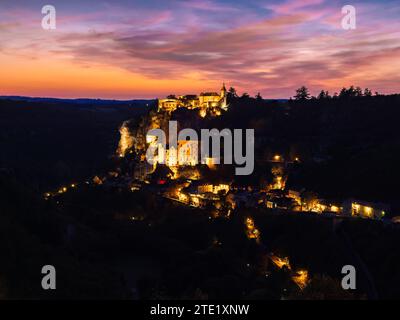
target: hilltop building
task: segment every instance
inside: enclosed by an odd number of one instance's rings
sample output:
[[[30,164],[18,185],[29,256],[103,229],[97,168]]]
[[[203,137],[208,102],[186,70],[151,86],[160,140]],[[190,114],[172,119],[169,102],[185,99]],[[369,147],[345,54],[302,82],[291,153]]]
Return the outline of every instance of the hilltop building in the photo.
[[[227,111],[227,91],[224,83],[219,93],[215,92],[202,92],[199,96],[195,95],[186,95],[177,97],[173,95],[169,96],[164,99],[159,99],[158,106],[158,111],[164,111],[171,112],[177,109],[182,107],[190,109],[200,109],[202,115],[207,109],[214,108],[220,108]]]

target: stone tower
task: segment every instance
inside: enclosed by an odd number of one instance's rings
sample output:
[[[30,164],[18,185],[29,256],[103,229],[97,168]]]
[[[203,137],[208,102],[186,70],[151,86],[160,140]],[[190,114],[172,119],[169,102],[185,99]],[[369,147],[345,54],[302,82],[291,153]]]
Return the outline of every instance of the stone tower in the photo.
[[[225,83],[223,83],[223,85],[221,89],[221,95],[220,93],[221,97],[221,98],[225,98],[227,93],[226,86],[225,88]]]

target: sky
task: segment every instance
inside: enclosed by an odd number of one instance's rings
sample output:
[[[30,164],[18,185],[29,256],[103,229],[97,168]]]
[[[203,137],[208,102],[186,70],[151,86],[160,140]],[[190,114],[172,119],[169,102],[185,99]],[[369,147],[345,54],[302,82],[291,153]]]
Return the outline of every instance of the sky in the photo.
[[[353,85],[387,94],[400,92],[400,0],[379,1],[287,0],[272,1],[250,0],[148,0],[144,1],[126,0],[103,1],[75,0],[62,1],[58,0],[0,0],[0,95],[15,95],[69,98],[101,98],[124,99],[164,97],[169,94],[197,94],[203,91],[219,91],[223,82],[237,89],[239,94],[246,92],[253,96],[260,92],[264,98],[288,98],[294,95],[295,89],[305,84],[315,96],[322,89],[337,93],[343,87]],[[342,29],[342,7],[348,3],[356,8],[356,30]],[[42,29],[42,6],[52,4],[56,10],[56,30]]]

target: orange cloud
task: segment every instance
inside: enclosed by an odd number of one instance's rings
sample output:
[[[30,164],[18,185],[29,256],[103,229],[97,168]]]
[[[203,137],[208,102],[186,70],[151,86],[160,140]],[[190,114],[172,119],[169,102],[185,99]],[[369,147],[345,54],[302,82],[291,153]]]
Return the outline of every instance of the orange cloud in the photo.
[[[290,97],[299,85],[308,85],[314,94],[323,89],[338,91],[343,86],[351,84],[370,87],[381,92],[395,92],[400,90],[398,81],[400,36],[400,22],[391,14],[400,7],[394,3],[376,9],[379,4],[359,6],[358,30],[348,31],[340,29],[340,6],[335,6],[321,0],[293,1],[269,4],[266,11],[262,1],[255,10],[242,4],[222,10],[225,4],[217,1],[205,0],[200,2],[176,2],[174,8],[125,8],[117,5],[88,12],[60,15],[59,28],[54,32],[48,32],[41,29],[34,12],[27,9],[1,13],[0,36],[0,82],[1,94],[38,95],[45,96],[125,98],[162,96],[173,92],[181,93],[215,89],[224,80],[241,91],[261,92],[264,96],[274,98]]]

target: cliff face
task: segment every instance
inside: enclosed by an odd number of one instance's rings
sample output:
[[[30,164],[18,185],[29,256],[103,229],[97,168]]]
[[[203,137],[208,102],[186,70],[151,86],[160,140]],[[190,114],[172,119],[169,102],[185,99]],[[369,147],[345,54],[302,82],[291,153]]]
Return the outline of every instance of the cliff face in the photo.
[[[129,153],[133,153],[139,156],[144,155],[148,146],[146,143],[146,136],[148,131],[152,129],[161,129],[165,132],[167,141],[169,140],[169,121],[178,121],[178,132],[185,128],[191,128],[198,131],[203,128],[214,127],[216,124],[214,120],[227,112],[219,105],[216,106],[211,106],[206,109],[189,109],[184,107],[176,109],[172,111],[167,111],[162,109],[157,111],[153,110],[148,112],[138,120],[134,119],[125,121],[120,128],[120,139],[117,151],[118,156],[123,157]],[[203,115],[200,111],[205,111]]]
[[[130,120],[124,121],[120,129],[120,138],[117,153],[120,157],[124,157],[128,153],[132,152],[138,155],[142,155],[145,154],[147,146],[146,145],[146,135],[149,130],[159,128],[163,130],[168,134],[168,121],[171,119],[168,113],[152,111],[142,117],[139,121]]]
[[[128,122],[129,121],[124,121],[122,125],[119,130],[120,134],[120,138],[118,146],[117,153],[120,157],[124,157],[129,150],[131,150],[134,144],[134,140],[129,129]]]

